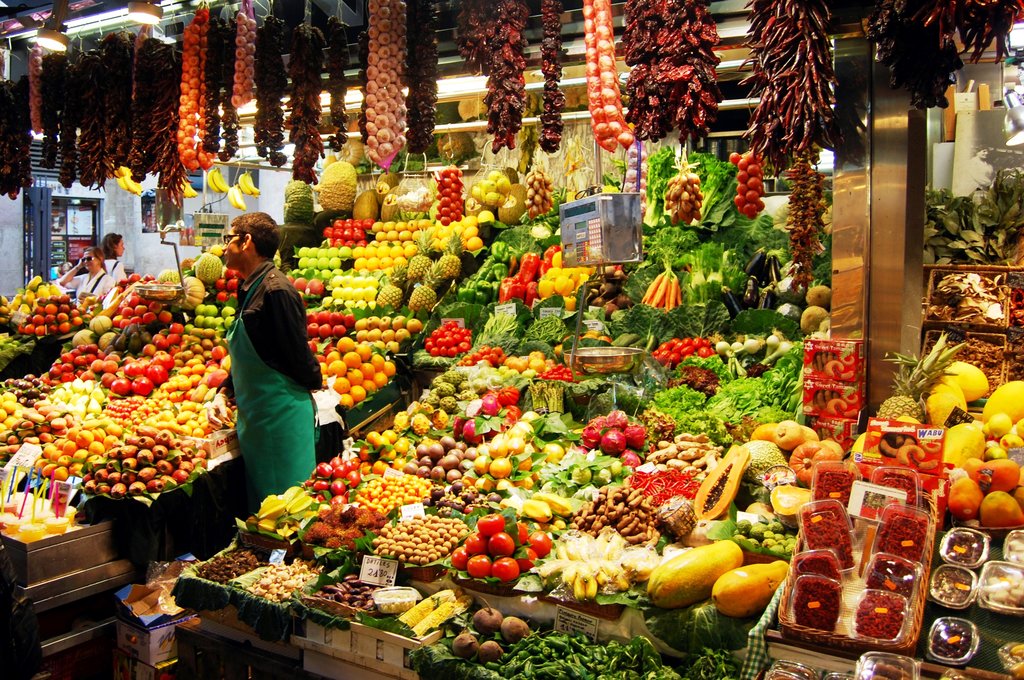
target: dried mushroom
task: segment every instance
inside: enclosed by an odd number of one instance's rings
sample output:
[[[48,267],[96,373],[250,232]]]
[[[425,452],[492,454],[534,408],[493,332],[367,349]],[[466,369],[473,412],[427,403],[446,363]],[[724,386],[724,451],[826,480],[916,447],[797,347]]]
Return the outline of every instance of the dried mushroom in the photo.
[[[974,272],[954,272],[943,277],[935,286],[927,306],[927,315],[929,319],[953,322],[993,325],[1001,325],[1005,323],[1005,312],[1003,304],[1005,292],[1001,276],[988,277]]]

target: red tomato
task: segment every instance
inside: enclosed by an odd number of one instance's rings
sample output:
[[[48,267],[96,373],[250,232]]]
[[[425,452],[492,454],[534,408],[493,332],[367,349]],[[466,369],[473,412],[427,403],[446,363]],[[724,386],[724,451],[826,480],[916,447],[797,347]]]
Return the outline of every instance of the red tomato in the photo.
[[[529,532],[528,528],[525,523],[520,522],[517,524],[518,532],[518,538],[517,545],[525,545],[528,540]]]
[[[529,536],[529,546],[536,554],[539,559],[545,557],[552,551],[552,540],[549,534],[543,531],[536,531]]]
[[[521,572],[520,567],[516,560],[509,557],[502,557],[495,561],[493,565],[490,569],[491,574],[503,582],[509,582],[518,578]]]
[[[484,536],[479,533],[474,533],[467,538],[464,545],[469,555],[477,555],[484,554],[487,550],[487,542]]]
[[[738,152],[732,152],[729,157],[729,162],[735,165],[739,163],[742,157]]]
[[[453,551],[451,555],[451,563],[454,568],[460,571],[465,571],[470,557],[469,553],[465,546],[460,546]]]
[[[715,353],[714,349],[707,347],[702,347],[698,349],[697,354],[702,358],[707,358],[714,355]]]
[[[490,557],[483,555],[475,555],[468,560],[467,565],[467,572],[474,578],[485,578],[492,575],[492,563]],[[519,570],[517,564],[515,569]]]
[[[481,518],[477,524],[477,531],[484,536],[489,537],[505,531],[505,519],[501,514],[492,513]]]
[[[355,489],[361,482],[361,475],[358,469],[353,469],[348,471],[345,476],[346,481],[349,487]]]
[[[514,540],[508,533],[500,532],[488,538],[487,551],[492,557],[499,556],[511,556],[515,551],[516,546]]]
[[[520,558],[516,560],[518,566],[521,572],[526,572],[533,568],[535,562],[538,558],[537,554],[531,547],[526,549],[527,556],[524,558]]]

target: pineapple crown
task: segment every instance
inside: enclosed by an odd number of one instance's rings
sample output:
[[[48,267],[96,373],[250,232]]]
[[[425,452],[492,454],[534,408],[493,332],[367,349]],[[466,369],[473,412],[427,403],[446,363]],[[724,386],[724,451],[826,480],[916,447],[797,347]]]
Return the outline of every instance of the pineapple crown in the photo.
[[[889,354],[885,360],[898,365],[894,381],[894,391],[896,395],[910,396],[918,399],[928,392],[931,388],[942,376],[947,375],[946,369],[956,360],[956,355],[965,347],[964,343],[953,346],[949,345],[946,334],[942,332],[931,350],[922,358],[896,353]]]
[[[457,256],[461,255],[463,251],[463,246],[461,236],[456,233],[452,233],[448,241],[445,251],[445,253]]]

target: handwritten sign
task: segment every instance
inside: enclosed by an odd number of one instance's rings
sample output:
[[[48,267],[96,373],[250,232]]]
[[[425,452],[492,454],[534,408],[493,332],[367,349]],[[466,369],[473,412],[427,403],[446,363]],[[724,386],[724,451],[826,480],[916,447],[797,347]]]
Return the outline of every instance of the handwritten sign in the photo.
[[[384,470],[383,476],[384,478],[403,477],[406,475],[402,472],[390,467],[389,467]]]
[[[361,564],[359,579],[362,583],[387,587],[394,585],[396,581],[398,568],[399,565],[397,561],[367,555],[363,557]]]
[[[496,306],[495,305],[494,312],[495,315],[505,315],[516,316],[516,303],[504,303]]]
[[[954,407],[943,424],[948,428],[961,424],[974,422],[974,417],[958,407]]]
[[[418,502],[401,506],[401,521],[403,522],[425,516],[424,506],[422,502]]]
[[[649,474],[657,471],[656,464],[648,462],[643,464],[636,468],[637,472],[645,473]]]
[[[604,324],[602,321],[594,319],[586,319],[588,320],[583,320],[583,324],[588,330],[598,332],[603,332],[605,328]]]
[[[465,319],[461,318],[443,318],[440,320],[442,325],[452,322],[456,324],[460,328],[465,328]]]
[[[4,467],[7,469],[12,469],[18,467],[32,467],[37,459],[42,454],[42,448],[37,445],[29,443],[24,443],[11,457]]]
[[[563,308],[559,307],[541,307],[538,312],[538,318],[543,319],[549,316],[556,316],[561,317],[563,313]]]
[[[557,606],[554,624],[554,630],[560,632],[571,634],[582,633],[593,642],[597,642],[599,620],[595,617],[561,606]]]

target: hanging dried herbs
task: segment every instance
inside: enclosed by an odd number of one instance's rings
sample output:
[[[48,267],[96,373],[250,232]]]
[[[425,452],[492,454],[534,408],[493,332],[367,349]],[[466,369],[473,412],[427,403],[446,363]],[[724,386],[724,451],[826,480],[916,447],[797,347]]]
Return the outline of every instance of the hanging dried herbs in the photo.
[[[812,161],[817,155],[813,150],[798,153],[791,168],[786,171],[786,176],[791,188],[786,226],[790,237],[790,248],[793,264],[792,275],[795,283],[799,286],[807,287],[813,279],[813,259],[820,250],[820,235],[824,229],[823,216],[826,206],[824,195],[824,176],[815,169]]]
[[[323,35],[319,29],[307,24],[300,24],[293,31],[289,65],[289,74],[291,81],[288,124],[290,130],[289,141],[294,145],[293,166],[293,179],[310,184],[318,183],[314,167],[323,154],[323,144],[319,131],[321,116],[320,91],[325,43]]]
[[[559,149],[564,125],[561,116],[565,106],[565,96],[560,87],[560,81],[562,73],[561,58],[562,47],[561,28],[561,16],[563,9],[562,0],[541,0],[541,15],[543,31],[541,47],[542,73],[544,77],[543,108],[540,118],[542,129],[538,146],[548,153],[554,153]]]
[[[218,153],[218,158],[223,162],[230,161],[239,150],[239,120],[235,104],[234,87],[236,64],[236,58],[238,47],[236,40],[239,22],[235,22],[229,22],[224,33],[224,54],[221,65],[221,79],[223,90],[221,97],[222,114],[221,119],[221,137],[223,141],[223,146]]]
[[[526,38],[524,32],[529,15],[529,10],[524,0],[498,0],[493,9],[494,38],[487,41],[486,50],[488,58],[487,81],[487,93],[484,98],[484,103],[488,110],[488,133],[493,134],[492,150],[495,154],[502,148],[514,149],[516,136],[522,126],[522,118],[526,103],[526,96],[524,79]]]
[[[257,153],[275,167],[282,167],[288,160],[281,150],[284,146],[284,125],[285,119],[282,100],[287,88],[288,80],[282,56],[284,49],[284,22],[269,14],[256,33],[256,51],[255,76],[257,110],[254,123],[254,136]]]
[[[125,87],[124,82],[131,78],[134,47],[134,35],[126,31],[106,35],[101,42],[101,56],[104,75],[103,89],[105,140],[103,159],[104,176],[98,178],[100,185],[108,178],[113,177],[116,169],[127,164],[132,142],[131,88]]]
[[[438,16],[436,0],[407,0],[407,51],[406,74],[408,90],[406,101],[409,151],[413,153],[425,153],[432,143],[436,116],[438,66],[438,53],[436,32]]]
[[[78,175],[78,149],[77,145],[78,129],[82,119],[84,96],[84,84],[81,77],[82,71],[82,54],[74,63],[68,63],[66,69],[64,106],[61,111],[60,133],[60,145],[61,167],[58,180],[63,187],[70,188],[76,180]]]
[[[218,17],[211,17],[207,31],[207,49],[204,72],[205,84],[205,94],[203,101],[205,124],[205,134],[202,141],[202,147],[209,156],[218,155],[220,148],[221,123],[220,106],[227,101],[231,98],[224,91],[225,84],[223,68],[226,60],[234,61],[234,46],[232,40],[230,55],[228,52],[229,42],[229,31],[228,22]]]
[[[28,78],[23,76],[17,83],[5,80],[0,81],[0,194],[5,194],[11,198],[16,198],[21,189],[30,187],[32,183],[31,171],[30,148],[31,142],[30,89]]]
[[[369,56],[369,46],[370,40],[368,31],[364,31],[359,34],[358,43],[359,70],[358,79],[360,88],[365,94],[368,82],[368,77],[367,73]],[[357,121],[362,143],[365,145],[368,140],[367,119],[367,110],[368,106],[366,97],[364,96],[361,103],[359,115]]]
[[[65,84],[67,61],[66,52],[54,52],[44,56],[41,76],[42,120],[44,137],[42,143],[42,156],[41,163],[44,168],[53,169],[56,165],[65,95]]]
[[[144,42],[137,52],[135,68],[135,93],[132,148],[129,165],[137,182],[147,174],[157,174],[159,187],[176,203],[180,204],[186,172],[180,160],[176,138],[173,132],[178,129],[181,60],[174,47],[154,38]]]
[[[466,61],[466,67],[469,72],[488,74],[491,56],[489,44],[494,38],[499,28],[498,21],[492,17],[493,11],[492,5],[485,0],[464,0],[460,5],[456,20],[457,20],[456,40],[459,53]]]
[[[331,149],[339,152],[347,141],[347,116],[345,106],[345,101],[348,85],[345,73],[349,60],[348,42],[345,24],[333,16],[328,18],[327,29],[327,41],[328,53],[326,66],[327,72],[326,89],[330,97],[330,121],[336,132],[327,140]]]
[[[753,0],[750,4],[752,74],[742,82],[752,85],[752,96],[761,97],[744,136],[750,138],[750,150],[777,171],[787,166],[790,159],[817,146],[833,149],[838,139],[838,127],[834,110],[836,77],[834,72],[831,40],[828,34],[830,16],[827,0],[792,0],[782,3],[771,0]]]

